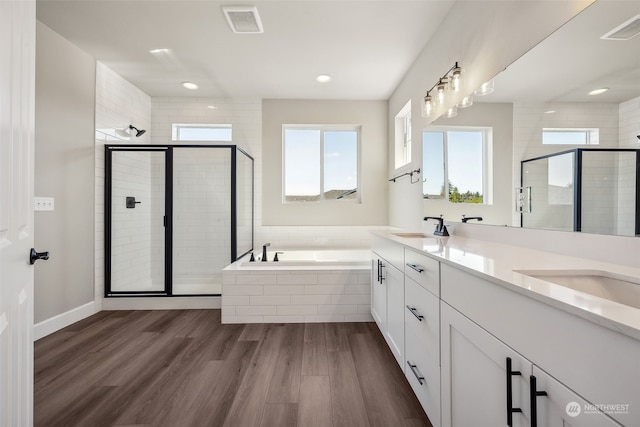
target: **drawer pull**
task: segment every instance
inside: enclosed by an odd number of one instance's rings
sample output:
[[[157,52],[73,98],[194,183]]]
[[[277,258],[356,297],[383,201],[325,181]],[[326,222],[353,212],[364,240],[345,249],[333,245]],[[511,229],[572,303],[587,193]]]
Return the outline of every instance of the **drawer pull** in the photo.
[[[509,356],[506,359],[506,383],[507,405],[507,426],[512,427],[513,423],[513,413],[522,413],[522,408],[513,408],[512,393],[512,376],[522,375],[520,371],[512,371],[512,360]]]
[[[417,309],[415,307],[411,307],[408,305],[405,307],[420,321],[424,320],[424,316],[417,313]]]
[[[423,273],[424,271],[424,269],[419,266],[415,264],[413,264],[407,263],[406,265],[412,269],[418,272],[419,273]]]
[[[420,373],[417,368],[417,365],[413,364],[409,361],[407,361],[407,363],[409,366],[414,375],[417,379],[418,380],[420,385],[423,385],[425,382],[425,378]]]
[[[385,280],[385,278],[383,272],[383,268],[385,267],[381,260],[378,260],[378,283],[383,284],[383,280]]]

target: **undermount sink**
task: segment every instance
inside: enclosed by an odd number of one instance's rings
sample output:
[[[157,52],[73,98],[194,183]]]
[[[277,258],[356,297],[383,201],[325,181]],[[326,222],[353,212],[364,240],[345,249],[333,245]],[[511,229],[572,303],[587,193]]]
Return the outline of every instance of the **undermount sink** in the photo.
[[[515,272],[562,286],[615,302],[640,309],[640,279],[600,270],[539,270],[513,270]]]
[[[399,237],[408,238],[424,238],[431,237],[423,233],[391,233],[394,235]]]

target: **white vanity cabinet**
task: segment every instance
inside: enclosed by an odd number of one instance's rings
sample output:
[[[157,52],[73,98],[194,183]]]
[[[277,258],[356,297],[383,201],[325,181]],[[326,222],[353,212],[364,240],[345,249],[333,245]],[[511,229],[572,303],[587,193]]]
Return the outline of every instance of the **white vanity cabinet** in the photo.
[[[637,409],[640,405],[640,342],[631,338],[448,265],[441,263],[442,411],[443,426],[468,426],[466,413],[475,414],[475,425],[507,425],[507,405],[509,401],[524,412],[513,414],[513,425],[550,427],[559,426],[640,426]],[[520,371],[521,375],[512,376],[512,400],[507,398],[505,357],[512,359],[512,369]],[[593,405],[619,404],[629,409],[603,414]],[[579,407],[581,412],[573,418],[572,405]],[[525,419],[527,424],[516,424]]]
[[[404,248],[400,245],[385,239],[373,237],[372,279],[371,292],[372,297],[371,313],[403,372],[405,371],[404,359],[404,274],[401,269],[404,261]]]

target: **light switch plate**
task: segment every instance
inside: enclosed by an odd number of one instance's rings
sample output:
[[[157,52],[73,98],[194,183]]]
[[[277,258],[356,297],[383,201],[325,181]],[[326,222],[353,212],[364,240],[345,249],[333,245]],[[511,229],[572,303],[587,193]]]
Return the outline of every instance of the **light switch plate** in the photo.
[[[52,197],[35,197],[34,200],[34,211],[54,211],[54,198]]]

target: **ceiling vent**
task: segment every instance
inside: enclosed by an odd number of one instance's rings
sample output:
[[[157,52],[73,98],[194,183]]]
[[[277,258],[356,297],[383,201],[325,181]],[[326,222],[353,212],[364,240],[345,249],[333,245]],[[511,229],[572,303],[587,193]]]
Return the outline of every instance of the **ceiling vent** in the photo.
[[[235,33],[242,33],[246,34],[257,33],[264,33],[263,28],[256,6],[223,6],[222,9],[224,13],[231,30]]]
[[[619,41],[624,40],[628,40],[634,37],[640,33],[640,15],[636,15],[636,16],[622,24],[610,31],[606,34],[601,37],[601,39],[608,40],[615,40]]]

